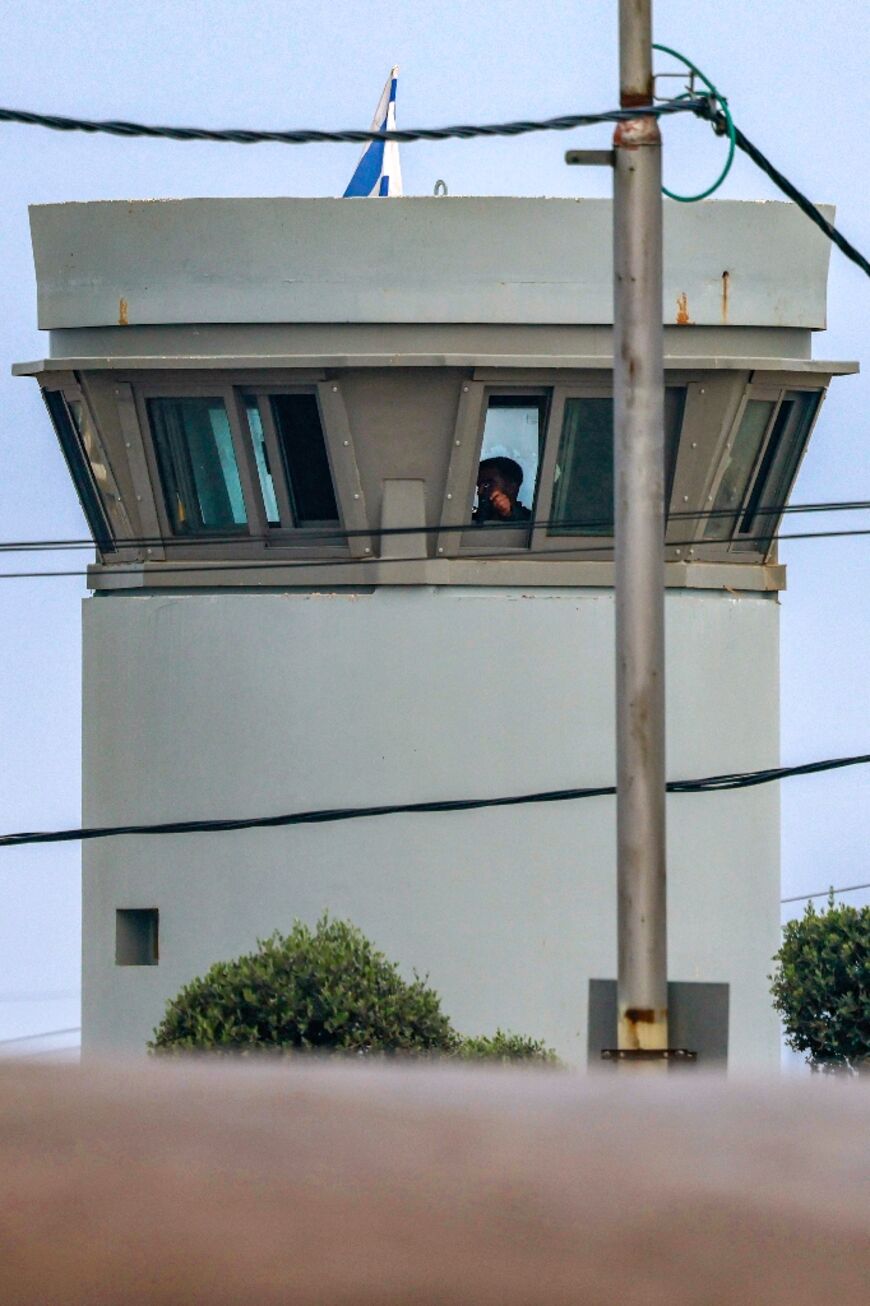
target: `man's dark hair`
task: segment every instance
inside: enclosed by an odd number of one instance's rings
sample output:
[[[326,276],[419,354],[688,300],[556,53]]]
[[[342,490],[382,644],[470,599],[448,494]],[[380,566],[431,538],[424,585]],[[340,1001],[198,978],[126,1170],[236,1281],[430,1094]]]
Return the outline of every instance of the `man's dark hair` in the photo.
[[[496,456],[482,460],[479,467],[479,472],[488,467],[492,467],[508,482],[516,484],[517,488],[522,485],[524,474],[521,466],[513,459],[503,456]]]

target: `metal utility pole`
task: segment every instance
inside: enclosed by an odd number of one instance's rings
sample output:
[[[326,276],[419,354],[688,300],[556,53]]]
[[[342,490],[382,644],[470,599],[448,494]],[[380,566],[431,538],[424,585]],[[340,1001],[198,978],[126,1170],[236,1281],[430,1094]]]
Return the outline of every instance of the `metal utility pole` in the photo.
[[[618,944],[618,1051],[655,1051],[668,1049],[665,806],[664,624],[664,416],[661,159],[661,136],[656,118],[647,116],[618,123],[614,136],[614,410]],[[652,0],[619,0],[620,104],[624,109],[652,104]]]

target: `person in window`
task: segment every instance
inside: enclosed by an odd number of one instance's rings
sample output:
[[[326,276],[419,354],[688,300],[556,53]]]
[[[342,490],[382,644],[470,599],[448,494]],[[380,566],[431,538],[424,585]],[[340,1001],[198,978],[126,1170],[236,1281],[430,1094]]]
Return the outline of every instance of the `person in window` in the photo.
[[[530,510],[517,500],[523,479],[523,471],[520,465],[511,458],[500,456],[484,459],[479,465],[477,481],[478,504],[472,515],[474,524],[496,524],[528,521],[532,518]]]

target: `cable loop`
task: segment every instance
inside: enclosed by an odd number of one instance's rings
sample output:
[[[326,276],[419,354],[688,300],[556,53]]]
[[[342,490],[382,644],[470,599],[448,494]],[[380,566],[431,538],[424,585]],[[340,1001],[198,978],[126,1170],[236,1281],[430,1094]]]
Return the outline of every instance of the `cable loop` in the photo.
[[[693,110],[697,115],[713,120],[717,117],[714,105],[720,106],[725,125],[724,130],[717,134],[728,134],[729,146],[725,164],[716,180],[704,190],[692,195],[681,195],[662,185],[662,192],[669,198],[681,203],[691,203],[700,201],[710,196],[722,185],[732,166],[736,147],[736,132],[726,97],[722,96],[716,87],[696,65],[679,52],[670,47],[659,44],[653,44],[653,49],[678,59],[690,72],[693,78],[697,76],[707,89],[707,94],[698,97],[693,89],[675,98],[674,104],[690,99],[701,99],[707,106],[705,110],[696,106]]]

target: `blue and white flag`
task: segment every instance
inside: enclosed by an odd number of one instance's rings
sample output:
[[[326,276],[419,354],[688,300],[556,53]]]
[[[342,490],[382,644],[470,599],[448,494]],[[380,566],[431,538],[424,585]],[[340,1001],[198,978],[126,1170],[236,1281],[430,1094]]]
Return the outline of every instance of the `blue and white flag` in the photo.
[[[365,148],[355,171],[344,193],[344,197],[385,197],[402,196],[403,192],[398,146],[398,142],[371,141]],[[393,67],[382,94],[371,127],[372,131],[396,130],[396,94],[398,67]]]

